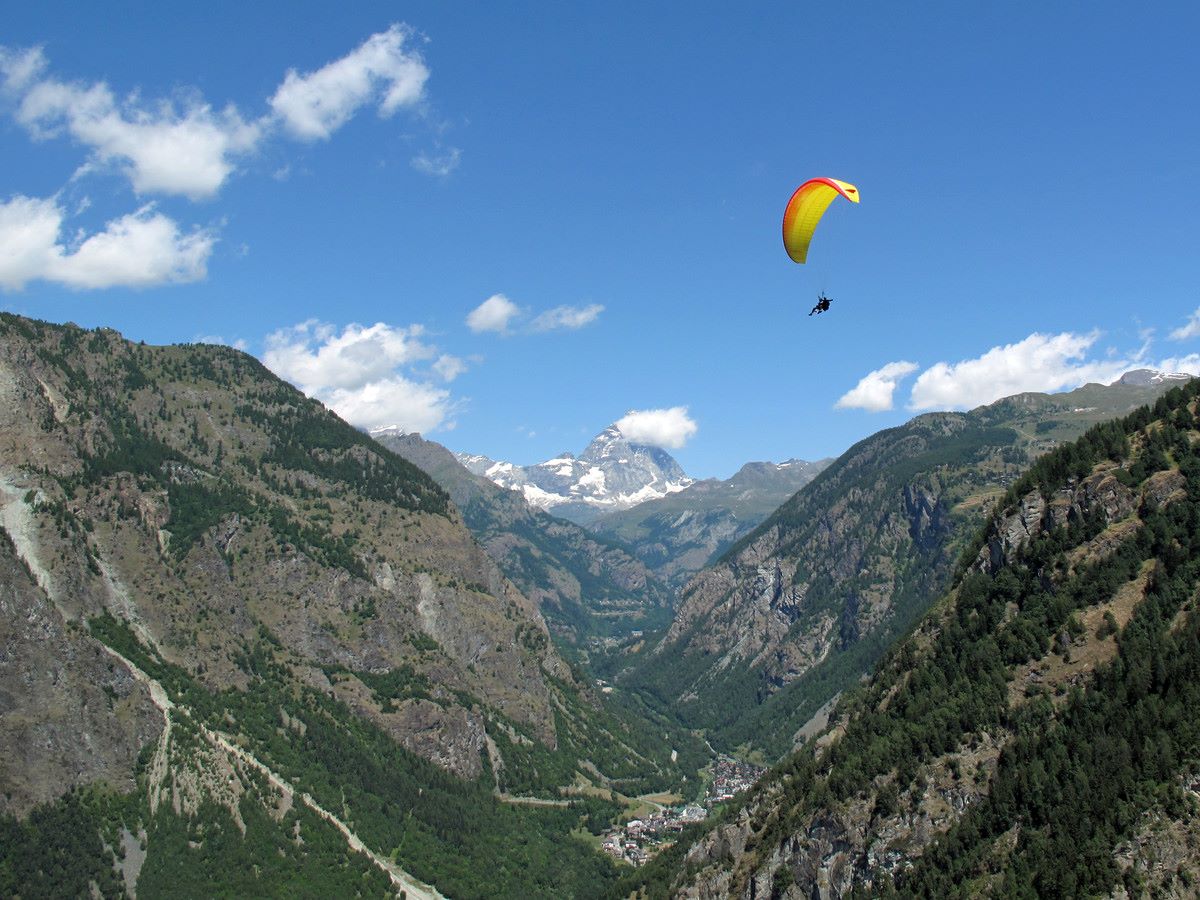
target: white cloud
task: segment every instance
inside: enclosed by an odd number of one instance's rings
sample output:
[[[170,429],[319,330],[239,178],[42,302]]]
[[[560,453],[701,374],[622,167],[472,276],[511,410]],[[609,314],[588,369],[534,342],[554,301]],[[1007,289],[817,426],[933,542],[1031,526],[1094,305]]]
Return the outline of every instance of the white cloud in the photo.
[[[461,149],[455,147],[451,147],[442,152],[431,155],[425,152],[419,154],[410,161],[413,168],[425,174],[440,177],[445,177],[455,170],[459,165],[461,154]]]
[[[106,83],[67,83],[45,75],[48,63],[40,47],[21,49],[0,47],[0,89],[16,103],[15,117],[37,141],[67,135],[87,148],[91,157],[75,171],[77,176],[115,166],[128,178],[135,192],[182,195],[194,200],[212,198],[229,179],[241,159],[250,156],[282,129],[300,140],[327,139],[363,107],[373,104],[381,117],[389,117],[401,108],[420,104],[430,72],[418,52],[405,46],[413,31],[399,24],[372,35],[354,51],[304,76],[291,69],[268,102],[271,110],[256,118],[246,119],[232,103],[217,110],[194,91],[172,100],[143,101],[136,92],[120,100]],[[436,157],[420,157],[413,164],[424,171],[444,174],[456,167],[461,151],[453,148]],[[286,163],[276,169],[276,178],[290,170]]]
[[[510,321],[521,312],[519,307],[502,294],[494,294],[469,313],[466,319],[467,326],[474,332],[479,333],[490,331],[502,333],[506,332]]]
[[[42,48],[37,47],[20,50],[0,47],[0,76],[2,76],[2,87],[5,92],[11,94],[18,94],[23,91],[39,77],[46,67],[47,63]]]
[[[353,389],[337,389],[326,393],[321,399],[346,421],[369,430],[395,425],[410,433],[453,429],[455,424],[451,417],[457,407],[447,390],[410,380],[400,375],[394,375]]]
[[[882,367],[869,373],[860,380],[856,386],[841,397],[834,406],[838,408],[858,408],[873,412],[889,410],[893,408],[893,397],[900,380],[914,372],[919,366],[915,363],[904,361],[890,362]]]
[[[1168,373],[1185,373],[1200,376],[1200,354],[1192,353],[1185,356],[1162,359],[1154,368],[1161,372]]]
[[[467,370],[467,364],[463,359],[447,354],[443,354],[432,364],[432,368],[447,382],[452,381]]]
[[[489,331],[506,334],[514,320],[527,312],[519,307],[503,294],[494,294],[469,313],[465,322],[473,332],[480,333]],[[524,331],[539,333],[557,330],[575,330],[594,322],[605,309],[602,304],[591,304],[584,306],[559,306],[540,313],[530,321]]]
[[[397,327],[381,323],[366,327],[352,323],[340,330],[328,324],[310,320],[268,335],[262,361],[272,371],[324,403],[352,424],[370,429],[397,424],[411,433],[453,428],[452,416],[459,406],[447,390],[411,377],[400,369],[436,356],[436,349],[420,340],[425,331],[421,326]],[[448,367],[454,358],[442,354],[432,367]]]
[[[542,313],[535,318],[530,325],[531,330],[539,332],[561,329],[578,329],[594,321],[604,309],[604,305],[596,304],[591,304],[583,307],[560,306]]]
[[[289,328],[279,330],[267,336],[263,362],[273,371],[308,393],[319,396],[335,389],[357,389],[390,375],[397,367],[432,357],[435,350],[419,340],[424,330],[419,326],[397,328],[381,322],[368,327],[350,323],[339,334],[333,326],[312,319]]]
[[[351,53],[313,72],[302,75],[291,69],[270,101],[271,107],[291,133],[304,140],[327,139],[363,106],[375,102],[381,117],[391,116],[399,107],[416,105],[421,100],[430,72],[418,52],[404,47],[412,32],[408,27],[396,24],[384,32],[374,34]]]
[[[17,196],[0,206],[0,288],[17,291],[30,281],[43,280],[81,289],[109,288],[118,286],[143,288],[168,283],[182,283],[202,279],[216,239],[210,231],[198,229],[184,235],[176,223],[149,205],[107,223],[104,231],[87,236],[81,233],[68,243],[60,237],[66,216],[55,200]]]
[[[1191,314],[1187,322],[1183,325],[1171,331],[1169,337],[1173,340],[1181,341],[1200,336],[1200,308],[1199,308]]]
[[[681,448],[698,430],[698,424],[689,417],[687,407],[678,406],[673,408],[644,410],[632,410],[615,423],[625,438],[630,441],[664,448],[675,449]]]
[[[234,157],[254,151],[264,134],[260,123],[246,123],[232,105],[218,113],[198,99],[190,99],[181,112],[166,100],[148,108],[134,97],[119,105],[108,86],[102,83],[84,87],[46,79],[33,85],[24,96],[16,117],[37,139],[49,139],[63,130],[92,150],[93,161],[81,171],[115,163],[121,167],[137,193],[183,194],[194,200],[213,196],[234,170]]]
[[[1111,358],[1101,361],[1087,359],[1087,355],[1099,336],[1098,331],[1085,334],[1066,332],[1055,335],[1033,334],[1019,342],[993,348],[979,357],[952,364],[940,362],[922,372],[913,386],[910,407],[915,410],[972,408],[1004,397],[1023,392],[1051,392],[1074,388],[1089,382],[1110,383],[1130,368],[1142,365],[1137,359]]]

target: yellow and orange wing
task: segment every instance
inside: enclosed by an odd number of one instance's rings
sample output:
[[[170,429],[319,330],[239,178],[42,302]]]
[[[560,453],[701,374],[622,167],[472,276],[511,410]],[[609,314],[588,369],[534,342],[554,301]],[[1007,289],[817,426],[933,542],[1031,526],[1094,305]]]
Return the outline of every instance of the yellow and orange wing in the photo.
[[[859,193],[854,185],[836,179],[820,177],[812,179],[800,185],[789,200],[783,217],[783,241],[789,256],[795,263],[805,263],[810,242],[818,223],[832,201],[839,195],[854,203],[859,203]]]

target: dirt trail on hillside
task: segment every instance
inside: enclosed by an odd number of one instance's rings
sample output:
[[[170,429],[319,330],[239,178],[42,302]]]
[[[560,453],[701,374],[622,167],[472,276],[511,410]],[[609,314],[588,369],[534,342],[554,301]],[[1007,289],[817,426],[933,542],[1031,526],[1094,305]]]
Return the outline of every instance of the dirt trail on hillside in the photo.
[[[297,797],[312,811],[335,827],[344,837],[352,850],[367,855],[376,867],[385,873],[397,889],[405,893],[407,900],[447,900],[435,887],[425,884],[370,848],[343,821],[323,807],[307,793],[300,793],[287,781],[250,753],[233,743],[229,737],[197,722],[202,734],[211,744],[265,776],[274,787],[291,798]],[[121,654],[101,643],[105,650],[124,664],[139,682],[146,686],[156,707],[163,713],[165,725],[151,768],[151,794],[156,796],[159,786],[165,781],[172,710],[177,710],[195,721],[186,707],[177,706],[169,697],[162,685]],[[152,800],[152,810],[158,804]]]

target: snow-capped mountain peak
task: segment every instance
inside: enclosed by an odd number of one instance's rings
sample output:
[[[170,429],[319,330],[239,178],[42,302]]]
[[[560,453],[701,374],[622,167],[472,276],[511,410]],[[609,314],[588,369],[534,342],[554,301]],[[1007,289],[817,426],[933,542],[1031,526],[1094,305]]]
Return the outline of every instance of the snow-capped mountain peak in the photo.
[[[1169,373],[1147,368],[1142,368],[1129,371],[1123,374],[1115,383],[1130,386],[1149,386],[1172,382],[1182,382],[1190,380],[1195,376],[1185,373]]]
[[[594,438],[578,457],[567,451],[538,464],[523,467],[477,455],[457,453],[458,460],[471,471],[507,488],[520,490],[531,504],[578,521],[587,520],[602,512],[626,508],[682,490],[694,482],[668,453],[660,448],[629,442],[616,425],[610,425]]]
[[[368,432],[372,438],[378,439],[384,437],[403,437],[409,434],[408,430],[402,426],[394,423],[393,425],[383,426],[369,430]]]

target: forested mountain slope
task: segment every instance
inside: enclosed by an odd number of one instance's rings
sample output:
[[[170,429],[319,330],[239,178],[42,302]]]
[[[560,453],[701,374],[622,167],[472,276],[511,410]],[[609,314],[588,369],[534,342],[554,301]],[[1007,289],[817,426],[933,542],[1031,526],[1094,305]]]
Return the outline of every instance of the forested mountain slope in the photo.
[[[1037,455],[1106,418],[1122,414],[1160,395],[1168,385],[1092,385],[1061,395],[1022,394],[966,413],[932,413],[858,442],[712,566],[695,577],[683,591],[673,624],[662,643],[633,660],[622,683],[692,726],[705,728],[714,745],[725,750],[748,744],[775,760],[792,747],[798,733],[827,701],[866,672],[897,636],[905,632],[949,584],[955,558],[981,525],[990,506]]]
[[[608,705],[558,656],[537,606],[512,585],[470,535],[450,498],[431,478],[276,378],[251,357],[223,346],[136,346],[111,331],[52,325],[5,314],[0,319],[0,699],[0,892],[41,894],[120,893],[112,868],[117,856],[133,857],[122,883],[142,895],[287,893],[301,887],[326,896],[387,892],[397,865],[452,896],[546,895],[597,890],[614,875],[613,867],[566,833],[589,815],[612,815],[609,803],[582,799],[576,807],[516,808],[497,802],[496,791],[558,798],[558,788],[582,780],[632,793],[676,785],[698,762],[696,739]],[[350,833],[376,854],[350,852]]]
[[[682,844],[636,877],[651,896],[727,897],[957,896],[1194,896],[1200,880],[1200,542],[1200,435],[1197,418],[1198,381],[1125,418],[1090,430],[1080,439],[1046,455],[1009,488],[983,535],[966,547],[954,586],[906,638],[886,653],[871,681],[840,699],[831,728],[778,765],[744,801],[731,806],[711,833]]]

